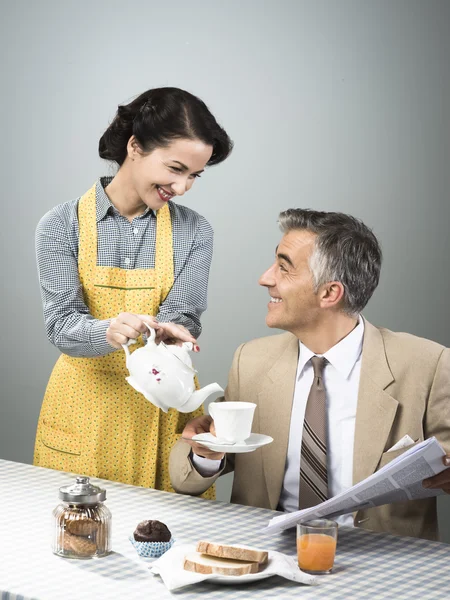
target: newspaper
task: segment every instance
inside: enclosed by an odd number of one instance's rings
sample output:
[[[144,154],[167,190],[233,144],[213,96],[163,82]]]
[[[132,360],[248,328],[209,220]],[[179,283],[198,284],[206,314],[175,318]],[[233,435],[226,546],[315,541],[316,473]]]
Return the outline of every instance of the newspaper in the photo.
[[[372,475],[345,491],[313,507],[273,517],[264,531],[273,532],[284,530],[293,527],[300,521],[322,518],[333,518],[343,514],[386,504],[410,500],[433,497],[445,493],[439,489],[427,489],[422,486],[423,480],[439,473],[447,468],[444,464],[442,459],[446,453],[434,436],[415,445],[391,461]]]

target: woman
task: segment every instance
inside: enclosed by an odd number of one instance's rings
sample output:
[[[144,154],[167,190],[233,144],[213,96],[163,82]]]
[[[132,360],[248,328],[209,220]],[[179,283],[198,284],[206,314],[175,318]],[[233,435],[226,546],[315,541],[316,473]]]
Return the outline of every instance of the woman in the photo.
[[[208,222],[194,211],[174,203],[173,199],[189,190],[205,168],[224,161],[232,149],[232,142],[202,101],[185,91],[175,88],[160,88],[147,91],[127,105],[119,106],[117,114],[99,142],[99,157],[118,163],[119,168],[115,177],[103,177],[81,198],[58,206],[45,215],[38,225],[36,236],[37,260],[48,337],[62,352],[50,377],[40,415],[36,438],[34,464],[157,489],[171,490],[168,474],[168,457],[170,449],[187,421],[201,413],[181,414],[174,410],[162,413],[126,382],[125,358],[120,345],[136,340],[147,330],[144,320],[156,327],[158,338],[167,342],[188,341],[195,343],[201,330],[200,317],[206,306],[207,281],[212,254],[213,232]]]

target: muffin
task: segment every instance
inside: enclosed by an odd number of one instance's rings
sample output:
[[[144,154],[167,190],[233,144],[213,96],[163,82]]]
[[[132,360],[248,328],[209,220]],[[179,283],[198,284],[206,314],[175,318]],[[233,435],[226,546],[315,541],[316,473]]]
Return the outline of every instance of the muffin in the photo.
[[[170,531],[165,524],[157,520],[145,520],[138,524],[133,534],[129,539],[137,551],[140,556],[155,558],[159,557],[172,547],[174,541]]]

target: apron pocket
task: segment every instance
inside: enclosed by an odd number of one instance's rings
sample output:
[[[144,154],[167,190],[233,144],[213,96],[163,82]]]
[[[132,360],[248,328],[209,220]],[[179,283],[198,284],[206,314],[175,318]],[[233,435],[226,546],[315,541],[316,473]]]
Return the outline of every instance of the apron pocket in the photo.
[[[43,423],[41,427],[41,440],[44,446],[49,449],[68,454],[79,456],[81,453],[81,441],[80,436],[66,432]]]

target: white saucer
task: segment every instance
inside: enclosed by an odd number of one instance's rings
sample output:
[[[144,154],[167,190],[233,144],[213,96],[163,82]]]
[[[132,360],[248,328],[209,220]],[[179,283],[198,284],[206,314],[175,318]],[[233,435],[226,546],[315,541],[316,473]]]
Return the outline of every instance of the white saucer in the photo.
[[[212,451],[228,453],[242,453],[254,451],[256,449],[272,442],[273,438],[269,436],[261,434],[252,434],[244,441],[233,444],[227,443],[225,444],[219,443],[217,438],[209,433],[204,433],[193,436],[192,440],[200,443]]]

